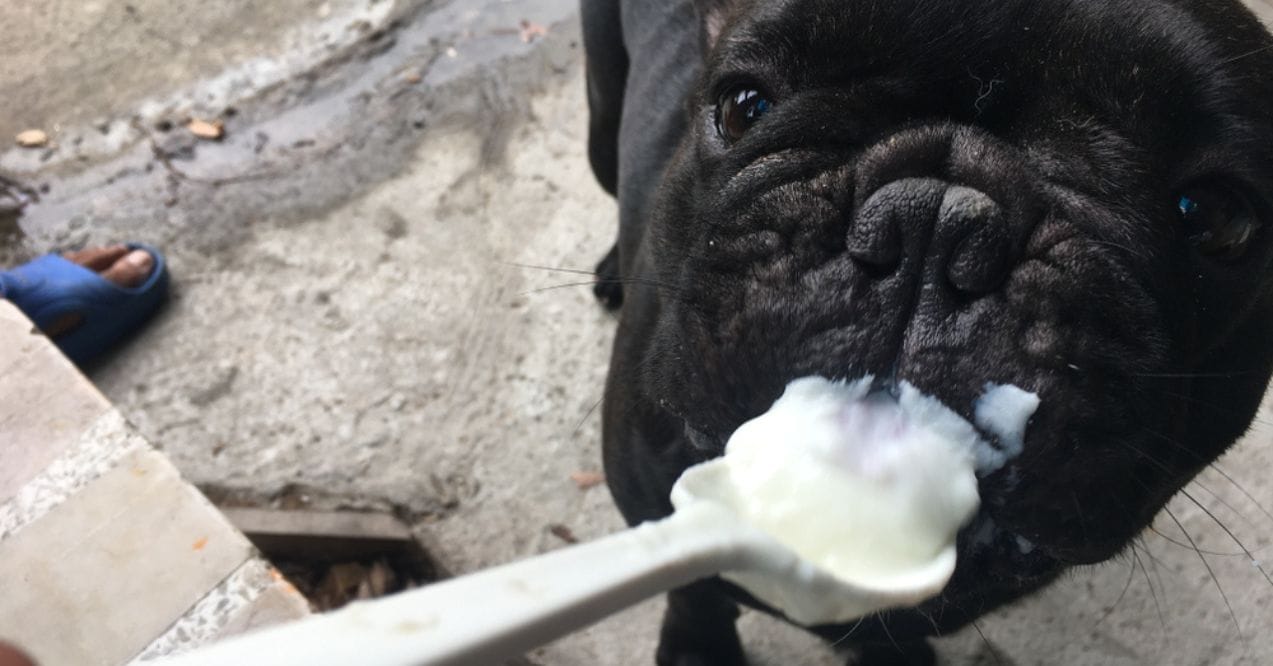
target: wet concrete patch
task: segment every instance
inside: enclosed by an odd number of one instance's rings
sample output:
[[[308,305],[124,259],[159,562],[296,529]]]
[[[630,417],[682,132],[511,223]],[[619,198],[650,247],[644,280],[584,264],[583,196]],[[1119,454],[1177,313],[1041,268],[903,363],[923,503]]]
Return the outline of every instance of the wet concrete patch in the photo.
[[[57,246],[76,246],[120,236],[142,236],[151,241],[203,253],[228,250],[241,239],[247,225],[301,219],[321,211],[398,172],[409,161],[425,127],[467,124],[486,135],[483,166],[498,160],[509,127],[525,110],[525,100],[551,72],[577,63],[577,41],[569,24],[575,3],[562,0],[453,2],[427,3],[360,38],[340,56],[300,75],[277,81],[204,118],[225,123],[225,138],[214,142],[199,140],[182,127],[190,115],[146,119],[144,115],[109,124],[107,133],[125,131],[118,155],[90,168],[75,167],[89,158],[67,145],[47,159],[43,152],[14,149],[0,155],[0,169],[31,188],[47,187],[49,193],[36,205],[28,205],[19,223],[25,241],[0,258],[8,261]],[[553,32],[524,43],[516,27],[528,15],[555,28]]]
[[[202,113],[223,108],[232,100],[305,69],[341,48],[368,26],[382,25],[391,13],[425,4],[417,0],[278,0],[265,4],[239,0],[212,3],[180,1],[132,0],[126,3],[67,0],[6,3],[0,31],[0,87],[10,93],[0,97],[0,136],[6,144],[16,132],[37,126],[47,130],[55,144],[109,145],[98,140],[114,132],[113,118],[135,112],[146,114],[168,107],[185,106]]]

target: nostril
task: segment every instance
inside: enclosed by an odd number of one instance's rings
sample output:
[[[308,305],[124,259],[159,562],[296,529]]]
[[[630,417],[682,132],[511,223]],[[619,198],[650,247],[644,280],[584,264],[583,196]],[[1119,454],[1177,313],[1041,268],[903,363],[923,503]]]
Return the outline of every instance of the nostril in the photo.
[[[897,234],[886,227],[878,236],[871,238],[850,238],[846,252],[863,268],[870,273],[881,276],[894,272],[900,263],[901,255],[901,243],[896,239],[889,239],[888,236]]]
[[[848,235],[846,250],[849,256],[869,274],[875,277],[882,277],[895,271],[900,264],[902,253],[902,239],[898,228],[897,211],[887,206],[867,206],[857,217]]]
[[[973,222],[980,220],[988,220],[999,216],[1000,208],[998,204],[986,194],[978,190],[960,185],[952,185],[945,192],[942,199],[939,215],[942,222],[950,223]]]
[[[946,258],[946,274],[952,286],[959,291],[972,295],[986,294],[997,288],[1010,269],[1011,243],[1001,207],[984,193],[967,187],[953,186],[945,194],[938,218],[939,237],[948,239],[950,250]]]

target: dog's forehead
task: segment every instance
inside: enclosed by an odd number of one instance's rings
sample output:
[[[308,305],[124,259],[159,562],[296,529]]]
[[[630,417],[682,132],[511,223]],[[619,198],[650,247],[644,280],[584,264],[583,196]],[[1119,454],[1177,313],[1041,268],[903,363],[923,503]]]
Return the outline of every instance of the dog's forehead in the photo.
[[[1010,100],[1016,109],[1040,117],[1031,100],[1046,100],[1048,117],[1110,117],[1118,124],[1156,135],[1199,117],[1231,119],[1266,115],[1251,100],[1273,97],[1273,88],[1262,71],[1273,51],[1267,32],[1237,3],[1182,0],[787,0],[780,2],[752,1],[749,11],[739,12],[717,45],[708,72],[716,80],[744,77],[792,90],[839,87],[854,88],[904,77],[908,87],[978,111],[999,100]],[[1224,39],[1217,38],[1217,25],[1224,25]],[[1209,135],[1205,128],[1194,127],[1197,136]],[[1260,95],[1249,94],[1254,86],[1263,89]]]
[[[797,74],[827,80],[923,61],[935,75],[944,73],[938,63],[954,69],[1012,61],[1019,67],[1082,77],[1091,73],[1080,68],[1049,68],[1073,61],[1075,53],[1111,72],[1129,72],[1155,66],[1167,72],[1179,65],[1200,65],[1211,59],[1223,60],[1223,54],[1216,52],[1205,23],[1222,16],[1212,12],[1199,12],[1167,0],[962,0],[958,2],[927,0],[789,0],[778,2],[752,2],[749,11],[738,12],[718,49],[718,64],[798,68]]]

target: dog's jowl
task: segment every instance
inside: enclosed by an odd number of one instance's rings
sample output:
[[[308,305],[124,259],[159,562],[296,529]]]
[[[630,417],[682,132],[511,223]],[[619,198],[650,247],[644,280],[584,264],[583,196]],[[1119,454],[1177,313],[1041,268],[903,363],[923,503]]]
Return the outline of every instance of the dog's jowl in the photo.
[[[929,663],[926,636],[959,628],[996,607],[1039,589],[1071,566],[1103,561],[1120,553],[1179,489],[1244,433],[1262,397],[1273,362],[1273,39],[1237,0],[583,0],[591,124],[590,153],[598,179],[620,200],[617,249],[599,266],[599,294],[622,310],[604,407],[605,464],[612,493],[628,522],[667,516],[671,484],[687,466],[717,455],[736,426],[767,409],[790,380],[807,376],[911,383],[968,418],[988,385],[1017,385],[1042,399],[1017,456],[978,479],[983,507],[959,537],[959,569],[941,597],[865,621],[851,634],[865,663]],[[734,624],[738,602],[756,604],[741,591],[715,579],[671,593],[657,657],[662,664],[732,664],[744,660]],[[827,637],[842,638],[848,627],[811,627]]]

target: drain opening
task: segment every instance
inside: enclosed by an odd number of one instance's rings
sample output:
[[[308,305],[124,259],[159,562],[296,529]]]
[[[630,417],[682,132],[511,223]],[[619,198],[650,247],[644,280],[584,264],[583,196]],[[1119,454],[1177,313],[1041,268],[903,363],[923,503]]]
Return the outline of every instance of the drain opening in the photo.
[[[371,599],[422,586],[447,576],[413,536],[409,528],[394,516],[386,513],[343,511],[309,511],[242,508],[222,508],[228,518],[306,598],[315,612],[330,611],[356,600]]]

